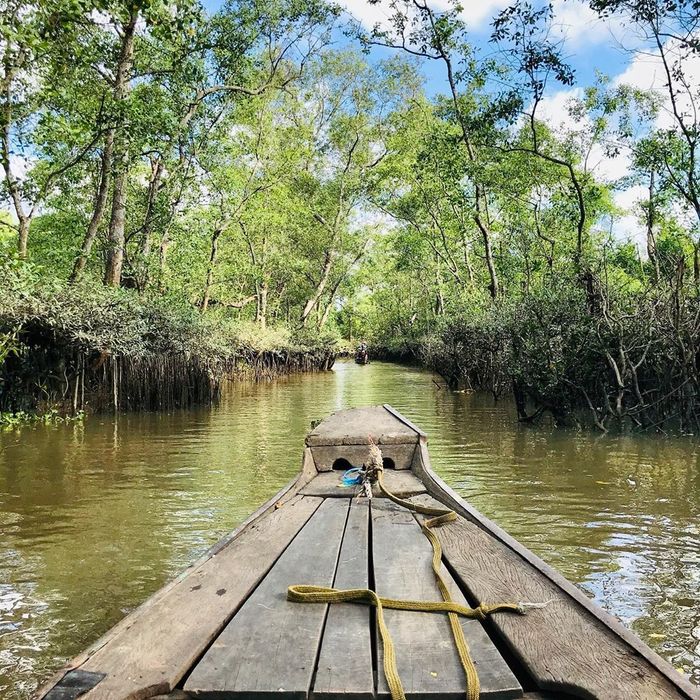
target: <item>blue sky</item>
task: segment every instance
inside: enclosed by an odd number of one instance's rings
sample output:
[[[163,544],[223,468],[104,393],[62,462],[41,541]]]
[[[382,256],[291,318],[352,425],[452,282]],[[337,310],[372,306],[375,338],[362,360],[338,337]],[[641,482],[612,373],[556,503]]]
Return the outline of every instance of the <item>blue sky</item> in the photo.
[[[598,72],[606,75],[614,84],[625,84],[658,91],[662,101],[661,111],[655,125],[666,128],[674,126],[669,109],[664,73],[658,57],[645,52],[630,52],[630,47],[640,48],[639,41],[628,27],[618,20],[601,21],[583,0],[552,0],[555,13],[553,33],[562,43],[563,53],[575,71],[575,86],[563,86],[552,83],[538,111],[539,118],[548,121],[552,128],[566,130],[576,129],[586,125],[572,122],[568,108],[571,99],[581,97],[583,88],[595,84]],[[469,29],[470,41],[483,56],[495,50],[489,42],[492,18],[501,10],[509,6],[513,0],[461,0],[463,7],[462,18]],[[642,242],[644,236],[636,206],[647,195],[640,185],[616,190],[614,196],[618,209],[612,229],[617,238]],[[622,152],[614,158],[608,156],[604,148],[597,143],[590,152],[589,166],[600,180],[614,184],[629,172],[630,164],[629,153]],[[352,17],[370,30],[377,23],[386,23],[389,15],[388,0],[373,6],[365,0],[336,0],[346,11],[348,20]],[[447,92],[444,68],[439,62],[424,60],[421,66],[426,79],[426,92],[431,95]],[[700,84],[700,55],[683,64],[691,84]],[[450,0],[429,0],[432,7],[438,11],[449,6]],[[216,10],[221,4],[221,0],[204,0],[207,9]],[[351,42],[339,30],[337,37],[339,48]],[[372,55],[378,59],[392,52],[376,48]]]
[[[565,55],[575,70],[577,84],[583,86],[594,83],[597,71],[612,77],[622,74],[629,64],[630,56],[620,48],[620,42],[624,40],[622,28],[619,24],[602,21],[580,0],[555,0],[556,25],[564,43]],[[461,0],[464,7],[463,18],[469,27],[471,42],[486,55],[494,49],[489,43],[491,21],[495,14],[509,5],[512,0]],[[371,28],[378,22],[384,22],[389,15],[386,2],[371,6],[366,0],[336,0],[346,11],[349,20],[352,16],[367,28]],[[426,77],[426,89],[430,93],[444,90],[444,72],[442,67],[431,61],[424,61],[423,71]],[[212,12],[222,4],[220,0],[204,0],[204,6]],[[437,11],[447,6],[448,0],[433,0],[432,4]],[[338,42],[341,46],[351,41],[338,32]],[[383,55],[382,51],[378,49],[374,54]]]

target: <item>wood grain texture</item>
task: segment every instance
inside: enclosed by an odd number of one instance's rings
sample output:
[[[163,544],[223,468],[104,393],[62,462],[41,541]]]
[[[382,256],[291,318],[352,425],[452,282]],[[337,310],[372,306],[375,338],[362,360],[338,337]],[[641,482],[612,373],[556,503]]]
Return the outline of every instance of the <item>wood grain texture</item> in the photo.
[[[366,460],[368,456],[368,445],[320,446],[312,446],[311,449],[316,467],[321,472],[327,472],[332,470],[334,462],[339,458],[346,460],[354,466],[361,466]],[[412,443],[379,444],[384,457],[392,460],[396,470],[409,470],[414,459],[416,444]]]
[[[328,587],[332,584],[350,503],[343,499],[326,499],[287,548],[271,570],[218,637],[192,672],[184,686],[186,692],[198,698],[254,698],[261,700],[268,698],[306,698],[310,687],[328,605],[292,603],[286,599],[288,586],[296,584],[315,584]]]
[[[82,665],[81,670],[105,673],[106,677],[89,692],[81,700],[139,700],[172,690],[285,549],[290,541],[319,507],[321,499],[297,496],[289,502],[248,526],[240,535],[181,580],[151,606],[146,609]]]
[[[390,413],[398,420],[406,426],[417,434],[420,438],[427,439],[426,433],[419,427],[413,423],[407,418],[389,404],[383,404],[383,407]]]
[[[352,700],[365,700],[374,697],[374,678],[372,660],[372,643],[370,629],[370,607],[362,605],[345,603],[330,604],[325,627],[311,696],[317,700],[338,700],[343,697]],[[369,548],[369,500],[353,500],[351,505],[333,586],[339,589],[368,588]]]
[[[385,610],[386,622],[395,645],[399,674],[408,698],[416,699],[439,698],[464,698],[466,684],[464,671],[459,660],[447,616],[439,613]],[[441,600],[431,565],[432,549],[411,512],[386,500],[372,500],[373,565],[376,592],[385,597],[431,601]],[[494,699],[521,697],[523,690],[478,621],[464,618],[462,626],[481,681],[481,697]],[[382,671],[383,657],[381,646],[378,642],[378,697],[389,697],[389,691]],[[466,604],[465,599],[445,569],[442,573],[455,601]]]
[[[416,443],[418,439],[418,434],[402,420],[398,418],[383,406],[373,406],[340,411],[323,420],[306,438],[306,444],[310,446],[331,445],[368,445],[370,437],[378,442],[386,442],[387,444]]]
[[[627,645],[553,583],[515,553],[472,522],[462,518],[434,530],[442,545],[444,555],[455,574],[479,603],[552,601],[544,608],[531,610],[525,616],[497,613],[491,616],[492,624],[514,654],[527,669],[540,689],[568,692],[578,697],[597,698],[601,700],[673,700],[683,697],[673,685]],[[432,505],[439,504],[428,496],[420,496],[410,500]]]
[[[328,497],[338,497],[353,498],[359,491],[359,487],[355,486],[347,487],[342,484],[342,471],[337,470],[330,472],[320,473],[299,492],[305,495]],[[425,487],[419,479],[408,470],[401,470],[397,471],[389,469],[384,471],[384,484],[390,492],[400,497],[405,497],[425,493]],[[373,489],[374,497],[383,497],[376,484]]]

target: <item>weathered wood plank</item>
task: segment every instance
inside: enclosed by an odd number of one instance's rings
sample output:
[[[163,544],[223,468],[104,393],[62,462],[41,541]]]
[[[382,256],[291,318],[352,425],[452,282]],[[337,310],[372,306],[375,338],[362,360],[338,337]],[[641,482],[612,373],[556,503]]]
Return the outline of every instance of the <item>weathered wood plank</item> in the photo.
[[[408,698],[464,698],[466,683],[446,614],[386,610],[384,615],[395,645],[399,673]],[[387,597],[431,601],[441,600],[431,565],[432,549],[411,512],[388,501],[372,500],[373,566],[376,592]],[[478,621],[464,618],[462,626],[481,681],[481,697],[494,699],[522,697],[522,688]],[[378,643],[378,697],[389,697],[389,691],[382,671],[383,655]],[[443,569],[443,574],[454,600],[466,604],[465,599],[447,571]]]
[[[358,494],[359,488],[355,486],[349,487],[342,485],[343,471],[336,471],[320,473],[301,490],[302,494],[306,495],[328,497],[343,497],[350,498]],[[384,484],[391,493],[401,497],[406,497],[425,493],[425,487],[419,479],[408,470],[393,470],[389,469],[384,471]],[[376,484],[373,488],[373,494],[377,497],[381,496]]]
[[[313,584],[328,586],[332,584],[348,512],[348,502],[340,499],[326,499],[285,551],[268,574],[215,641],[191,673],[184,686],[186,692],[196,697],[247,698],[254,696],[258,700],[281,697],[306,698],[311,684],[322,630],[327,610],[327,605],[291,603],[286,598],[288,585]]]
[[[621,639],[517,554],[472,522],[461,519],[434,529],[443,547],[443,553],[455,573],[478,602],[484,603],[528,601],[533,602],[551,601],[545,608],[531,610],[524,616],[497,613],[491,616],[491,623],[533,678],[538,687],[544,690],[569,692],[603,700],[668,700],[683,697],[667,679],[653,669]],[[436,501],[428,496],[419,496],[412,500],[436,506]]]
[[[306,444],[310,446],[333,445],[368,445],[370,436],[376,441],[386,444],[414,443],[418,442],[418,433],[403,420],[398,418],[383,406],[373,406],[362,408],[340,411],[323,420],[307,437]]]
[[[80,700],[139,700],[172,690],[284,550],[290,541],[319,507],[321,499],[297,496],[284,505],[252,523],[223,549],[196,568],[132,621],[131,625],[123,628],[81,666],[81,670],[107,674],[105,678],[86,694]]]
[[[383,404],[383,407],[399,421],[416,433],[419,437],[424,439],[427,438],[427,434],[423,430],[417,426],[395,409],[389,404]]]
[[[618,651],[638,660],[638,669],[641,676],[659,676],[653,683],[664,685],[665,680],[673,689],[658,698],[689,698],[700,700],[700,690],[662,658],[615,618],[593,602],[576,586],[530,551],[462,498],[434,473],[430,464],[430,459],[425,441],[421,438],[412,468],[426,486],[428,493],[436,497],[470,522],[474,523],[497,543],[514,555],[520,564],[529,566],[544,581],[548,582],[569,600],[569,604],[578,609],[578,614],[591,619],[595,625],[603,630],[617,647]],[[565,682],[567,668],[561,667],[547,671],[545,678],[552,676]],[[608,697],[603,690],[590,697]]]
[[[374,677],[373,673],[369,606],[345,603],[330,605],[323,635],[312,695],[315,700],[338,700],[342,698],[360,700],[374,698]],[[359,588],[368,588],[369,540],[369,500],[353,500],[351,505],[333,586],[340,589]]]

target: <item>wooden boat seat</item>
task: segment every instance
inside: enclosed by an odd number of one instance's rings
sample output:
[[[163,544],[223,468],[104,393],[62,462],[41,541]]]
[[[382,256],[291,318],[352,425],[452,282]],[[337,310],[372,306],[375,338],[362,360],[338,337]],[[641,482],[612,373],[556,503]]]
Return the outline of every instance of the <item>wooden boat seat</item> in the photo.
[[[331,471],[336,462],[358,466],[362,464],[367,452],[367,446],[371,438],[380,445],[384,456],[392,468],[399,470],[410,470],[413,461],[420,433],[380,405],[360,410],[341,411],[328,417],[313,429],[306,438],[306,444],[310,449],[318,472]]]

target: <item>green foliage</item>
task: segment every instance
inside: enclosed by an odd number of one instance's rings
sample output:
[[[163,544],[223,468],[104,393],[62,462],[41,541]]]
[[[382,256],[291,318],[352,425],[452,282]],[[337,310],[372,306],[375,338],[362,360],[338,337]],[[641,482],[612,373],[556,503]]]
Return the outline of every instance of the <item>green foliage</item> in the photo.
[[[395,54],[369,60],[356,47],[332,48],[340,9],[320,0],[231,0],[209,15],[199,2],[50,0],[38,4],[15,0],[0,21],[2,199],[10,208],[0,214],[0,367],[12,367],[41,392],[61,374],[50,390],[75,401],[86,358],[112,358],[90,364],[96,382],[128,360],[129,392],[157,406],[147,374],[165,369],[159,358],[179,357],[178,373],[194,372],[190,386],[201,386],[243,360],[266,372],[292,358],[313,357],[324,367],[337,344],[365,338],[390,355],[415,357],[443,372],[451,384],[515,392],[525,420],[523,402],[566,423],[587,410],[600,428],[613,422],[655,426],[674,418],[689,426],[700,390],[694,353],[698,330],[691,311],[700,294],[700,181],[697,119],[689,105],[700,96],[683,71],[696,43],[672,32],[694,21],[683,3],[656,4],[658,25],[641,2],[614,0],[589,3],[600,14],[617,14],[641,27],[670,67],[671,118],[661,119],[663,96],[616,84],[601,75],[569,102],[567,124],[549,124],[540,110],[554,84],[571,86],[576,78],[554,36],[554,9],[519,1],[497,14],[487,52],[472,46],[459,4],[382,0],[391,20],[368,34],[358,27],[344,27],[368,52],[378,43]],[[419,62],[425,58],[444,71],[446,94],[428,98],[423,91]],[[616,205],[616,189],[644,192],[630,210],[638,217],[633,241],[618,226],[626,212]],[[615,183],[597,175],[596,160],[625,157],[629,172]]]
[[[331,335],[319,335],[313,331],[292,333],[282,327],[263,331],[253,323],[234,323],[203,315],[184,299],[175,295],[137,295],[129,290],[116,289],[90,283],[71,285],[56,280],[49,284],[43,275],[33,274],[22,265],[17,268],[6,267],[0,271],[0,284],[6,292],[0,302],[1,360],[25,350],[27,345],[36,344],[86,353],[107,353],[133,358],[155,355],[177,355],[196,356],[215,364],[224,364],[236,358],[241,349],[263,352],[268,350],[295,351],[305,348],[331,346],[336,338]]]
[[[23,411],[13,412],[0,412],[0,430],[7,431],[28,425],[41,424],[53,424],[69,422],[78,422],[83,420],[85,416],[84,412],[80,411],[73,415],[68,416],[55,409],[39,413],[28,413]]]

